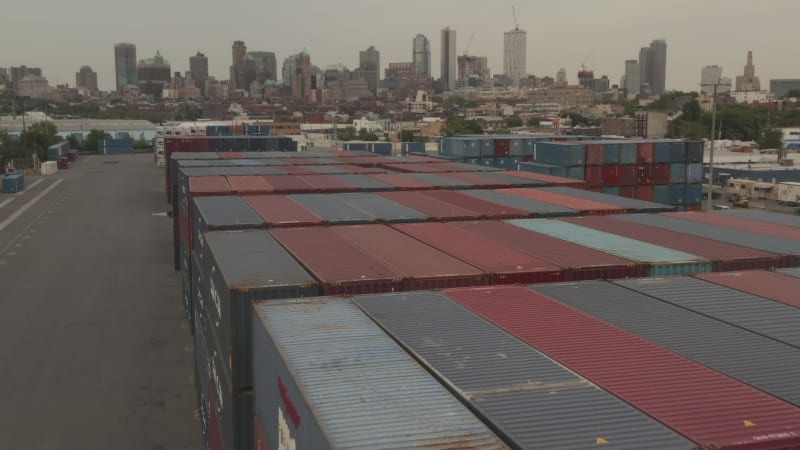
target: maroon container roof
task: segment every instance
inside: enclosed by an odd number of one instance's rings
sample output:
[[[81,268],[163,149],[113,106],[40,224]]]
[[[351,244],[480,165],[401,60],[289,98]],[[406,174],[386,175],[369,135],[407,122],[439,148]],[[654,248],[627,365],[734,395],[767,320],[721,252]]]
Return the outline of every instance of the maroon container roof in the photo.
[[[539,181],[548,185],[553,186],[572,187],[581,189],[585,189],[586,185],[586,181],[550,175],[521,171],[508,171],[502,173],[505,175],[512,176],[529,180]]]
[[[372,257],[334,233],[332,228],[324,227],[311,227],[309,228],[287,228],[273,229],[269,231],[299,262],[321,282],[324,295],[333,295],[390,292],[397,290],[402,286],[403,275],[380,261]]]
[[[442,159],[429,157],[430,156],[425,156],[413,154],[410,154],[402,157],[410,162],[420,162],[435,163],[435,164],[448,162]]]
[[[497,275],[492,281],[498,284],[547,282],[564,280],[564,274],[560,267],[551,263],[514,250],[488,238],[454,226],[450,223],[418,223],[416,224],[399,224],[392,227],[411,236],[486,272]]]
[[[300,205],[287,196],[277,195],[257,195],[241,197],[266,223],[270,227],[281,227],[318,225],[323,223],[323,220],[304,207]]]
[[[467,183],[477,188],[488,189],[507,188],[511,186],[511,182],[505,182],[498,179],[491,179],[474,173],[456,172],[444,173],[437,174],[443,177]]]
[[[431,189],[434,185],[400,174],[387,173],[385,174],[369,174],[368,176],[382,182],[401,190],[410,190]]]
[[[405,288],[409,290],[418,289],[436,289],[448,287],[471,286],[489,283],[489,277],[480,270],[405,234],[384,225],[355,225],[331,228],[331,230],[339,236],[385,264],[406,277]]]
[[[300,165],[295,166],[293,165],[284,165],[277,168],[286,174],[291,175],[311,175],[319,173],[309,169]]]
[[[391,164],[397,162],[393,159],[387,158],[380,156],[355,156],[346,159],[346,163],[356,165],[367,167],[375,167],[379,165]]]
[[[274,175],[261,175],[266,180],[268,184],[272,186],[274,192],[281,193],[296,193],[311,192],[313,189],[311,185],[298,176]]]
[[[244,195],[265,194],[272,193],[274,189],[263,176],[255,175],[247,175],[245,176],[228,176],[227,179],[229,183],[236,193]]]
[[[189,188],[190,192],[193,196],[214,195],[229,195],[233,193],[233,190],[225,176],[198,176],[198,177],[189,177]]]
[[[476,216],[490,218],[505,218],[509,219],[516,218],[524,218],[531,217],[532,213],[500,204],[484,200],[455,191],[449,190],[433,190],[420,192],[422,194],[450,204],[474,211]]]
[[[413,191],[390,191],[376,193],[380,196],[397,203],[417,211],[427,216],[433,220],[465,220],[477,218],[478,214],[471,210],[425,195],[421,192]]]
[[[473,170],[467,166],[455,165],[449,162],[437,163],[398,163],[394,161],[390,163],[381,163],[380,166],[398,172],[421,173],[433,173],[456,172],[471,172]]]
[[[559,220],[629,238],[700,256],[704,258],[720,264],[724,270],[743,270],[774,267],[781,257],[772,253],[689,235],[630,222],[615,220],[607,217],[587,216],[586,217],[558,218]]]
[[[711,214],[700,212],[670,212],[672,213],[661,213],[666,216],[733,229],[794,240],[800,239],[800,231],[795,227],[774,224],[728,215]]]
[[[354,186],[344,182],[335,176],[327,174],[316,174],[318,175],[300,176],[298,177],[309,185],[316,192],[353,192],[357,190]]]
[[[631,210],[621,208],[615,205],[593,201],[575,197],[559,194],[553,192],[540,190],[535,188],[515,188],[499,190],[501,192],[522,197],[541,201],[581,211],[585,214],[593,214],[598,215],[627,213]]]
[[[800,443],[800,410],[775,398],[585,314],[521,286],[443,290],[446,296],[463,305],[606,390],[699,444],[711,448],[737,448],[760,449],[796,448]]]
[[[800,278],[791,277],[773,272],[763,271],[745,271],[741,272],[734,272],[699,274],[693,275],[697,278],[720,285],[789,305],[800,308]]]
[[[355,165],[347,164],[343,164],[335,166],[336,168],[355,174],[371,174],[386,173],[386,170],[380,168],[368,167],[363,167]]]
[[[634,262],[539,233],[535,232],[500,221],[470,221],[453,223],[457,227],[475,233],[503,244],[516,250],[557,265],[567,271],[566,279],[570,281],[589,279],[610,279],[643,276],[643,268]]]
[[[217,156],[218,155],[220,159],[242,159],[243,157],[242,153],[240,152],[217,152]]]
[[[313,165],[317,165],[320,163],[314,158],[292,157],[290,158],[283,158],[280,160],[285,162],[291,166]]]

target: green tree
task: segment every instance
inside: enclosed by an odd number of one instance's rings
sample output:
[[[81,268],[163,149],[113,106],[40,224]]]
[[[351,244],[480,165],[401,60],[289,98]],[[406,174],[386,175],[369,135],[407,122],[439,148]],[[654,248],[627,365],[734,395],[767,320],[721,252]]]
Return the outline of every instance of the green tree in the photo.
[[[536,116],[532,116],[531,117],[530,116],[525,124],[529,127],[539,127],[540,117]]]
[[[682,119],[693,122],[699,122],[701,116],[701,112],[700,105],[697,99],[692,99],[684,104],[682,108]]]
[[[427,139],[423,136],[418,135],[414,130],[401,130],[398,136],[401,142],[427,142]]]
[[[11,160],[26,157],[28,153],[23,145],[15,140],[5,131],[0,131],[0,172],[4,171],[6,163]]]
[[[66,139],[70,144],[70,148],[73,149],[80,149],[81,145],[79,139],[72,135],[69,135]]]
[[[777,129],[771,128],[764,131],[762,135],[757,142],[759,148],[764,149],[782,149],[783,144],[782,141],[782,132]]]
[[[446,124],[442,129],[442,134],[449,137],[452,136],[470,134],[483,134],[483,130],[480,123],[474,120],[469,120],[462,118],[452,118],[447,120]]]
[[[361,128],[358,133],[358,139],[364,141],[376,141],[378,140],[378,136],[374,133],[370,132],[368,132],[366,128]]]
[[[788,91],[784,97],[785,98],[800,98],[800,90],[796,89],[791,89],[793,90]]]
[[[357,135],[354,127],[349,126],[337,132],[337,140],[348,141],[355,140]]]
[[[43,160],[46,156],[47,148],[56,143],[60,142],[63,139],[57,135],[58,130],[55,124],[49,121],[43,121],[32,124],[22,136],[22,143],[28,148],[36,151],[39,158]]]
[[[512,116],[505,119],[505,123],[506,127],[511,128],[519,127],[523,126],[523,121],[520,117],[514,116]]]
[[[102,130],[92,129],[84,140],[82,149],[86,151],[93,152],[97,152],[97,147],[98,141],[106,139],[111,139],[112,137],[110,134]]]

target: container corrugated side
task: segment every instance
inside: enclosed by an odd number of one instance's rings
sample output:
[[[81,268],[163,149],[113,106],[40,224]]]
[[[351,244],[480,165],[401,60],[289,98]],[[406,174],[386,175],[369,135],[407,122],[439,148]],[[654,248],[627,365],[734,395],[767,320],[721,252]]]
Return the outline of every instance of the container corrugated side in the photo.
[[[507,221],[510,224],[610,254],[645,265],[645,275],[650,276],[661,276],[708,272],[712,271],[712,266],[710,262],[696,255],[678,251],[636,240],[627,238],[558,220],[546,219],[523,219]]]
[[[613,448],[626,449],[655,448],[692,448],[692,444],[664,426],[622,401],[553,361],[546,356],[453,302],[439,292],[426,291],[363,296],[355,297],[353,301],[486,422],[491,424],[506,441],[516,448],[591,448],[605,442]]]
[[[542,190],[541,188],[517,188],[515,189],[503,189],[498,191],[500,192],[545,202],[580,211],[584,214],[593,214],[597,215],[614,214],[620,214],[631,211],[612,204],[598,202]]]
[[[709,448],[723,448],[749,444],[753,448],[780,448],[800,445],[800,409],[639,338],[524,287],[515,286],[445,290],[444,294],[560,363],[702,446]],[[757,428],[747,426],[748,423],[757,424]]]
[[[565,281],[573,281],[591,279],[611,279],[643,276],[644,267],[634,262],[556,238],[524,229],[504,222],[488,221],[454,222],[456,227],[478,234],[534,257],[548,261],[561,267],[565,272]]]
[[[330,227],[314,227],[310,228],[295,228],[273,229],[269,232],[320,282],[323,295],[350,295],[366,293],[392,292],[401,289],[403,284],[403,275],[335,234]]]
[[[696,278],[747,293],[795,307],[800,309],[800,279],[777,272],[761,271],[753,271],[701,274],[695,275]]]
[[[302,226],[319,225],[323,223],[322,219],[310,211],[287,196],[279,195],[262,195],[260,196],[246,196],[242,198],[253,210],[258,215],[264,220],[268,227],[281,227]]]
[[[565,276],[564,272],[559,266],[515,250],[483,236],[456,227],[451,223],[393,224],[394,228],[457,258],[492,275],[491,283],[497,284],[532,283],[563,281]]]
[[[548,188],[541,188],[541,190],[555,193],[613,205],[635,212],[661,212],[674,211],[676,207],[669,205],[610,195],[578,189],[563,187],[550,187]]]
[[[713,214],[718,214],[726,216],[740,217],[754,220],[764,222],[780,225],[796,227],[800,228],[800,216],[761,210],[743,209],[729,209],[731,210],[719,211],[714,211]]]
[[[617,284],[704,315],[761,335],[800,349],[800,310],[796,308],[733,289],[690,277],[678,277],[666,279],[619,280]]]
[[[712,262],[714,271],[748,270],[755,269],[768,269],[780,264],[781,256],[758,250],[726,243],[629,222],[614,220],[608,217],[586,217],[562,219],[567,222],[664,247],[683,252],[695,254]]]
[[[575,216],[581,213],[577,210],[568,208],[545,202],[503,193],[492,190],[467,190],[459,192],[480,199],[530,213],[534,217],[548,217]]]
[[[800,231],[793,227],[761,222],[745,218],[735,217],[726,217],[719,215],[700,212],[677,212],[673,213],[664,213],[665,216],[726,228],[730,228],[742,231],[792,240],[800,240]]]
[[[489,284],[489,275],[474,267],[392,228],[380,225],[362,225],[358,226],[337,227],[330,231],[403,275],[404,279],[402,290],[439,289],[453,287],[462,287]]]
[[[285,250],[269,234],[262,230],[209,232],[205,234],[200,257],[201,272],[208,285],[208,290],[203,297],[217,337],[222,358],[226,363],[226,370],[231,373],[230,379],[234,392],[253,388],[250,343],[250,301],[256,299],[268,300],[319,295],[320,289],[318,282]]]
[[[795,375],[800,368],[800,356],[795,348],[748,331],[614,284],[594,281],[590,282],[537,285],[529,287],[558,301],[635,335],[793,404],[800,405],[800,386],[795,381]]]
[[[300,449],[374,448],[499,449],[508,447],[354,305],[345,299],[318,298],[278,303],[253,303],[254,363],[257,381],[255,411],[267,436],[269,447],[276,449],[287,445]]]

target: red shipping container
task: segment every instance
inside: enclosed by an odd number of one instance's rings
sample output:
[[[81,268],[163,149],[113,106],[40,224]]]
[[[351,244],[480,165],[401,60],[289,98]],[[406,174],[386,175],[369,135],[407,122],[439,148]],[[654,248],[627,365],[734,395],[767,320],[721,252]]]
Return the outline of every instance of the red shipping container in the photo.
[[[602,166],[604,163],[604,146],[601,144],[590,144],[586,146],[586,166]]]
[[[569,178],[523,171],[506,171],[502,173],[507,176],[511,176],[528,180],[532,180],[541,182],[548,186],[552,186],[571,187],[579,189],[586,189],[586,181]]]
[[[585,166],[585,175],[586,185],[589,187],[603,187],[603,166]]]
[[[330,228],[338,236],[365,252],[396,270],[404,276],[403,290],[426,290],[484,285],[489,283],[490,277],[477,268],[472,266],[403,233],[383,225],[355,225]]]
[[[619,168],[619,165],[607,165],[602,167],[602,176],[603,186],[610,187],[620,186],[621,182],[621,176]]]
[[[280,195],[254,195],[241,197],[253,210],[258,215],[266,222],[268,227],[297,227],[317,225],[321,225],[323,220],[303,206],[286,196]]]
[[[453,223],[457,227],[475,233],[531,256],[545,260],[561,267],[565,272],[565,281],[573,281],[599,279],[613,279],[645,276],[643,267],[634,262],[543,234],[535,232],[500,221],[470,221]]]
[[[495,189],[511,187],[511,183],[493,179],[487,178],[475,173],[439,173],[438,175],[444,178],[460,181],[467,183],[478,189]]]
[[[359,190],[357,188],[332,175],[324,174],[320,174],[318,175],[298,176],[298,178],[306,182],[313,190],[309,192],[330,193],[355,192]]]
[[[477,218],[476,212],[424,194],[420,192],[396,191],[392,192],[382,192],[376,193],[380,196],[394,202],[417,211],[427,216],[432,220],[444,220],[448,221],[457,220],[467,220]]]
[[[632,198],[632,199],[636,198],[636,192],[637,186],[621,186],[620,189],[619,194],[621,197]]]
[[[685,205],[684,208],[685,211],[696,212],[701,212],[702,210],[702,204],[694,204],[690,205]]]
[[[654,161],[654,143],[637,143],[637,164],[652,164]]]
[[[653,168],[651,164],[641,164],[636,166],[636,185],[653,185]]]
[[[715,271],[724,271],[758,269],[763,269],[785,265],[785,258],[779,255],[735,245],[648,226],[631,222],[602,217],[584,217],[582,218],[560,218],[559,220],[637,240],[699,256],[712,262]]]
[[[653,202],[653,185],[640,185],[636,187],[634,197],[639,200]]]
[[[402,174],[387,173],[383,174],[369,174],[368,176],[393,187],[398,191],[411,190],[432,189],[433,185],[407,176]]]
[[[241,152],[217,152],[217,154],[220,158],[221,159],[242,159],[244,158]]]
[[[635,186],[637,183],[637,165],[631,165],[627,164],[618,166],[619,168],[620,181],[620,185],[625,186]]]
[[[309,193],[312,191],[312,187],[308,183],[297,176],[277,175],[261,175],[273,189],[273,192],[282,194],[303,193]]]
[[[532,162],[533,160],[533,156],[531,155],[524,155],[522,161],[525,162]]]
[[[284,246],[321,284],[324,295],[352,295],[372,293],[394,292],[400,290],[403,284],[403,275],[381,261],[377,260],[335,234],[330,227],[312,227],[310,228],[285,228],[273,229],[268,232]]]
[[[243,133],[244,131],[244,126],[242,125],[230,125],[232,126],[228,126],[228,132],[235,133]]]
[[[495,139],[494,154],[495,157],[503,157],[510,156],[510,143],[508,139]]]
[[[258,416],[254,416],[254,450],[270,450],[269,448],[267,439],[262,427]]]
[[[262,176],[254,175],[245,175],[243,176],[228,176],[226,177],[233,190],[239,195],[246,195],[269,194],[275,190]]]
[[[593,192],[602,193],[604,192],[602,187],[592,187],[587,189],[587,190]]]
[[[492,275],[491,283],[496,284],[536,283],[564,281],[565,275],[561,268],[556,265],[517,251],[485,237],[456,227],[450,223],[418,223],[394,225],[394,228],[453,256]]]
[[[274,167],[288,175],[311,175],[319,173],[312,170],[302,166],[285,165],[281,166]]]
[[[800,239],[800,232],[794,227],[768,223],[745,218],[725,215],[696,212],[674,212],[670,213],[662,213],[663,215],[685,220],[702,223],[749,232],[777,237],[790,240],[796,240]]]
[[[747,271],[745,272],[711,273],[707,274],[696,274],[694,277],[713,283],[765,298],[791,306],[800,308],[800,278],[790,277],[773,272],[761,271]]]
[[[208,450],[226,450],[224,443],[223,434],[215,398],[214,390],[214,386],[209,382],[207,393],[209,400],[209,421],[207,435],[207,446]]]
[[[443,294],[489,321],[605,390],[693,441],[701,448],[791,449],[800,447],[800,410],[796,407],[595,318],[521,285],[444,290]]]
[[[569,196],[541,190],[533,188],[516,188],[512,189],[497,190],[500,192],[541,201],[581,211],[583,214],[590,215],[624,214],[632,211],[629,209],[624,209],[618,206]]]
[[[652,176],[653,184],[662,185],[669,184],[670,178],[670,164],[666,163],[658,163],[652,165]]]
[[[363,167],[354,165],[346,164],[342,164],[335,167],[353,174],[378,174],[385,173],[388,171],[381,168],[377,168]]]
[[[504,205],[466,195],[456,191],[446,190],[434,190],[430,191],[423,191],[422,194],[436,199],[474,212],[473,217],[478,217],[500,219],[526,218],[533,216],[530,212],[521,210]]]

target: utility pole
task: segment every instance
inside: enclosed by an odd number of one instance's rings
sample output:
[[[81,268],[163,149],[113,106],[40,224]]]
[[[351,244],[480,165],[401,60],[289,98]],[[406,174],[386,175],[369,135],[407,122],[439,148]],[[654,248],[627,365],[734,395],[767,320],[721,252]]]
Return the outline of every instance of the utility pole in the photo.
[[[709,160],[709,187],[707,197],[707,205],[706,210],[709,211],[713,210],[713,206],[714,166],[714,146],[716,135],[715,137],[716,114],[717,92],[719,86],[731,86],[728,84],[722,84],[719,78],[714,84],[701,84],[701,86],[713,86],[712,107],[712,113],[711,136]]]

